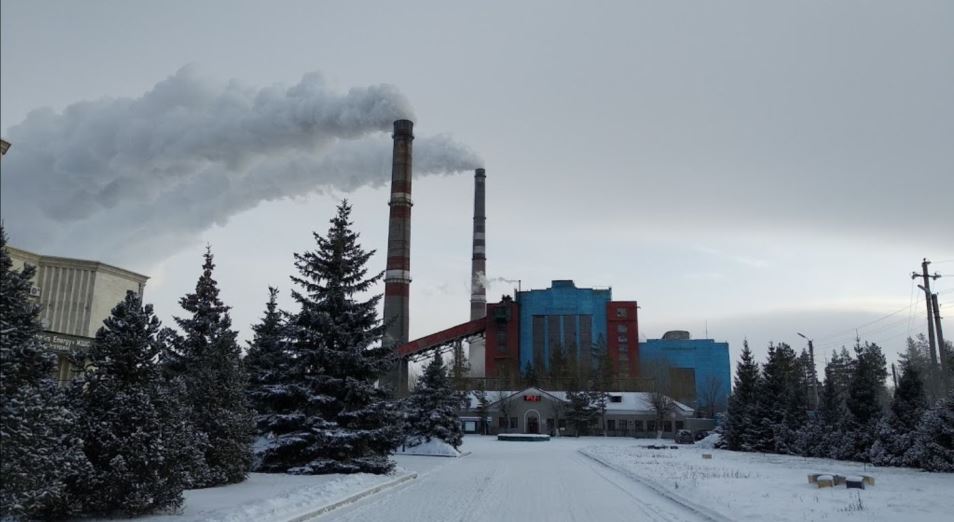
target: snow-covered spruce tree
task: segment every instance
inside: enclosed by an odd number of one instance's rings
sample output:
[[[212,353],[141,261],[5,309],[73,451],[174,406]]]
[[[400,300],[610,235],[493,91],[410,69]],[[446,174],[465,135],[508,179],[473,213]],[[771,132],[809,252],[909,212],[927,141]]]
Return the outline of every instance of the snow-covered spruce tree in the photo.
[[[412,446],[437,438],[456,448],[462,444],[463,433],[459,417],[456,410],[459,405],[459,401],[443,363],[441,355],[437,353],[425,369],[414,390],[407,400],[407,445]]]
[[[950,393],[947,398],[937,401],[933,407],[926,411],[919,424],[910,453],[904,457],[909,461],[917,461],[923,470],[935,472],[954,472],[954,393]]]
[[[593,394],[587,390],[576,390],[567,392],[568,407],[565,414],[567,421],[574,429],[576,436],[587,435],[592,422],[597,418],[598,413],[593,402]]]
[[[276,412],[273,406],[274,399],[282,394],[276,391],[283,381],[290,362],[285,335],[285,328],[282,313],[277,306],[278,289],[269,286],[269,298],[262,321],[252,327],[254,334],[243,362],[248,376],[247,390],[250,403],[256,415],[256,432],[261,437],[270,431],[269,426]]]
[[[862,346],[859,340],[855,347],[855,361],[846,399],[846,405],[851,415],[852,422],[846,434],[846,446],[852,452],[849,459],[866,461],[869,456],[869,451],[873,443],[876,426],[882,415],[885,390],[884,382],[887,376],[886,361],[879,345],[865,342]]]
[[[853,420],[846,404],[850,377],[854,362],[847,350],[843,347],[841,352],[833,352],[832,356],[825,368],[825,378],[820,395],[818,409],[815,416],[808,424],[812,444],[806,444],[806,452],[810,456],[840,459],[850,459],[853,448],[846,443]]]
[[[919,462],[912,462],[905,459],[905,453],[912,447],[917,428],[927,406],[923,381],[916,367],[906,362],[902,362],[901,367],[902,372],[888,413],[882,417],[875,427],[875,440],[868,454],[872,463],[884,466],[918,466]]]
[[[158,335],[160,324],[150,305],[142,306],[138,295],[129,291],[124,300],[115,307],[96,335],[88,355],[88,367],[83,381],[75,384],[73,391],[85,453],[94,469],[80,486],[84,511],[95,514],[137,515],[179,506],[195,462],[202,459],[201,453],[194,448],[195,440],[187,411],[179,401],[179,394],[167,386],[161,375],[157,360],[160,350]]]
[[[31,281],[35,268],[27,266],[21,271],[13,270],[11,260],[5,248],[6,236],[0,225],[0,395],[0,445],[2,452],[0,463],[0,518],[57,519],[76,514],[79,504],[73,493],[76,482],[89,472],[89,464],[82,452],[81,443],[75,432],[75,416],[67,406],[63,395],[51,378],[54,362],[53,357],[37,338],[41,328],[38,318],[39,308],[30,298]]]
[[[303,474],[348,473],[363,472],[386,473],[394,467],[388,456],[401,442],[400,413],[386,402],[386,391],[375,386],[375,381],[388,372],[394,365],[392,350],[378,345],[383,330],[375,312],[381,295],[361,300],[359,296],[370,290],[381,278],[381,273],[368,278],[366,265],[373,252],[364,251],[358,243],[358,234],[351,230],[350,206],[345,200],[339,206],[326,237],[314,233],[317,249],[294,256],[300,276],[291,278],[302,290],[291,292],[301,309],[288,320],[289,348],[292,360],[284,381],[275,389],[274,404],[277,412],[271,424],[269,437],[257,455],[260,471]]]
[[[795,352],[785,343],[769,346],[767,361],[762,370],[762,374],[757,391],[758,397],[754,411],[755,425],[753,436],[753,444],[756,451],[780,453],[791,453],[795,451],[793,444],[797,439],[797,433],[805,421],[806,391],[802,385],[800,375],[802,371]]]
[[[727,449],[738,451],[754,451],[755,445],[754,436],[755,408],[757,400],[757,389],[760,377],[759,366],[755,361],[747,341],[745,339],[740,361],[737,366],[732,394],[729,398],[727,417],[723,430],[723,440]]]
[[[251,442],[254,421],[246,396],[246,375],[241,363],[236,331],[232,330],[229,309],[219,298],[219,288],[212,276],[215,265],[211,249],[207,248],[203,256],[202,273],[197,282],[194,293],[190,293],[179,299],[180,306],[191,315],[174,318],[183,333],[174,337],[166,356],[170,373],[181,376],[185,384],[187,401],[195,428],[207,438],[207,444],[203,449],[207,472],[196,476],[190,487],[199,488],[239,482],[244,480],[251,466],[252,455]]]

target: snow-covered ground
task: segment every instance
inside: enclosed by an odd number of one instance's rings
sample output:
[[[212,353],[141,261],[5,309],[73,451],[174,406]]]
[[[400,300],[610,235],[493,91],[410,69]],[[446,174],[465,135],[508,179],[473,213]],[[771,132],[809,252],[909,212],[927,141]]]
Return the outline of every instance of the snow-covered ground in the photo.
[[[693,521],[889,521],[917,522],[947,520],[954,511],[954,474],[937,474],[897,468],[870,468],[855,463],[774,455],[737,453],[684,445],[675,450],[651,450],[639,447],[655,441],[624,438],[556,438],[543,442],[504,442],[493,437],[466,436],[461,450],[467,455],[461,458],[397,455],[398,474],[417,473],[417,478],[322,515],[317,520],[368,521],[413,520],[417,522],[506,520],[653,521],[680,522]],[[355,475],[304,476],[252,474],[246,482],[232,486],[188,491],[182,513],[145,517],[136,520],[173,522],[214,521],[283,521],[392,480],[397,476]],[[876,485],[865,490],[818,489],[808,483],[807,474],[824,472],[852,475],[868,474],[876,477]],[[704,452],[713,455],[711,460],[701,458]]]
[[[540,520],[553,521],[659,521],[676,522],[702,520],[699,516],[664,498],[648,488],[581,455],[577,449],[597,443],[612,445],[633,445],[634,439],[557,438],[544,442],[497,441],[495,437],[466,436],[461,449],[472,453],[459,459],[401,456],[396,459],[401,467],[418,473],[418,479],[401,486],[322,516],[319,520],[372,522],[402,520],[421,522],[455,521]]]
[[[161,522],[226,521],[232,522],[245,521],[276,521],[287,520],[356,493],[394,479],[404,471],[399,469],[397,475],[387,476],[366,474],[310,476],[251,473],[247,480],[239,484],[220,487],[186,491],[184,506],[180,513],[148,516],[133,519],[137,521]]]
[[[640,479],[649,480],[666,492],[713,511],[729,520],[793,522],[832,520],[931,522],[954,519],[954,474],[931,473],[901,468],[876,468],[859,463],[767,454],[741,453],[681,445],[678,450],[648,450],[636,445],[599,445],[586,446],[582,451]],[[819,489],[808,482],[808,473],[834,473],[844,475],[872,475],[876,484],[863,490],[841,487]],[[704,452],[713,455],[711,460],[702,459]]]

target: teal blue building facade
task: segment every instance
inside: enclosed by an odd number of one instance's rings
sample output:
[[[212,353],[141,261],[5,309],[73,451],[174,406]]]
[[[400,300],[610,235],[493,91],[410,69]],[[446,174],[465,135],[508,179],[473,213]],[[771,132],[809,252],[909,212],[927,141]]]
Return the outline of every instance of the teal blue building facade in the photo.
[[[727,342],[717,342],[711,339],[649,339],[640,343],[640,352],[641,366],[649,373],[655,362],[660,364],[655,367],[665,368],[672,377],[672,382],[676,389],[673,394],[679,399],[690,399],[697,403],[713,396],[717,403],[717,409],[724,409],[731,387],[729,346]],[[689,397],[689,392],[694,392],[694,398]]]
[[[577,288],[572,280],[555,280],[548,289],[531,290],[518,292],[516,300],[520,308],[520,368],[523,372],[531,362],[537,368],[544,368],[548,364],[551,349],[559,344],[566,349],[575,349],[579,357],[601,339],[606,339],[607,317],[607,305],[612,299],[612,289]]]

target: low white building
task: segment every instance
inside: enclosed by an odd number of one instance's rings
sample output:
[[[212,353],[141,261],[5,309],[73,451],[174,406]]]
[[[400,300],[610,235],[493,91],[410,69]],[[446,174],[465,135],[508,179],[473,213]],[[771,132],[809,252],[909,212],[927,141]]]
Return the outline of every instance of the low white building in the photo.
[[[557,436],[577,435],[577,427],[568,422],[568,414],[572,407],[565,391],[547,391],[534,386],[520,391],[487,391],[486,418],[481,422],[478,402],[474,394],[470,393],[468,409],[460,415],[466,432],[491,434],[504,433],[542,433]],[[671,409],[667,411],[660,423],[652,401],[652,392],[608,392],[605,413],[596,415],[590,426],[585,428],[584,434],[656,438],[660,433],[666,438],[672,438],[677,431],[685,429],[694,433],[711,430],[714,426],[714,420],[697,418],[693,409],[682,403],[670,399]]]

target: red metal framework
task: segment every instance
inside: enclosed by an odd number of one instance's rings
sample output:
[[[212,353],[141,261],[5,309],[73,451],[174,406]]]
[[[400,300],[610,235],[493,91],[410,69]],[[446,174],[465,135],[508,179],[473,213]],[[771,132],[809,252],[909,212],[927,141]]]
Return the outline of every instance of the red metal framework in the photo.
[[[479,318],[429,335],[413,341],[397,346],[398,353],[401,358],[409,358],[459,342],[477,336],[483,336],[486,330],[487,318]]]

